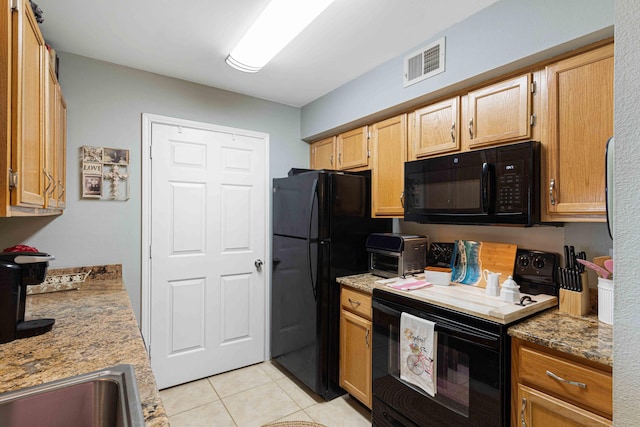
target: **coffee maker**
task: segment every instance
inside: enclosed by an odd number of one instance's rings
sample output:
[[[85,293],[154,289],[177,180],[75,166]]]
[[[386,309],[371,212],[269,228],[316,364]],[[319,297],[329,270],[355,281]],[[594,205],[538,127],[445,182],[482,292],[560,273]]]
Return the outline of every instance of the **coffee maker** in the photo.
[[[44,281],[46,274],[49,260],[56,259],[51,255],[40,252],[1,252],[0,257],[0,344],[9,342],[17,339],[35,336],[45,333],[51,330],[55,321],[54,319],[48,319],[24,320],[27,286],[40,284]]]

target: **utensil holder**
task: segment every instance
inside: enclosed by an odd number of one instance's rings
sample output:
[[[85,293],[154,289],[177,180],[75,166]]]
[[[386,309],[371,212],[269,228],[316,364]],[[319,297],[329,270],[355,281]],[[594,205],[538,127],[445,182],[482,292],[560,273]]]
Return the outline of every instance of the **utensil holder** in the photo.
[[[611,325],[613,324],[613,311],[614,291],[613,280],[598,277],[598,319],[602,322]]]
[[[582,316],[590,312],[590,308],[588,279],[587,272],[580,273],[580,278],[582,285],[582,291],[573,291],[565,289],[560,289],[559,302],[559,311],[573,315]]]

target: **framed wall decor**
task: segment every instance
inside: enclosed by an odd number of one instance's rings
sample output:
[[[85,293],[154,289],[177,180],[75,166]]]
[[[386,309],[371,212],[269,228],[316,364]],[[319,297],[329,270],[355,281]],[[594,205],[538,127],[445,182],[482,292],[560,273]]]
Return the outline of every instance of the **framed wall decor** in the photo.
[[[82,146],[82,198],[109,200],[120,200],[124,201],[129,199],[129,150],[103,147]]]

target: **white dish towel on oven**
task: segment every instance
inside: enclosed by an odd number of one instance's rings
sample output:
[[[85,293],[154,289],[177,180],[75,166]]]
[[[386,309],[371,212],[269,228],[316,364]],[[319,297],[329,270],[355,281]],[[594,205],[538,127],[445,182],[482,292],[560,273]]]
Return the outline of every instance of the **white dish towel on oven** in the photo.
[[[430,395],[435,397],[436,391],[436,382],[437,336],[435,332],[435,323],[431,321],[404,312],[401,313],[400,328],[400,378],[422,389]]]

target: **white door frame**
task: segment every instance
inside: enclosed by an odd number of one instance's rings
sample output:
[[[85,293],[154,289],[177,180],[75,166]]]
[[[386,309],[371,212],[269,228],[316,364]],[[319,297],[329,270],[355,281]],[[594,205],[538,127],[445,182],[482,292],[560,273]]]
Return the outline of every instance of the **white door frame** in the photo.
[[[140,319],[142,336],[148,353],[150,354],[151,324],[151,265],[150,261],[151,249],[151,145],[152,126],[154,123],[236,134],[250,135],[265,139],[266,144],[265,157],[265,200],[268,205],[265,211],[265,257],[263,266],[265,281],[265,308],[264,331],[265,337],[264,360],[270,360],[270,326],[271,244],[271,194],[272,184],[270,180],[270,147],[269,134],[175,118],[147,113],[142,113],[142,155],[141,164],[142,192],[141,197],[142,201],[141,214],[142,219],[141,278],[141,312]]]

